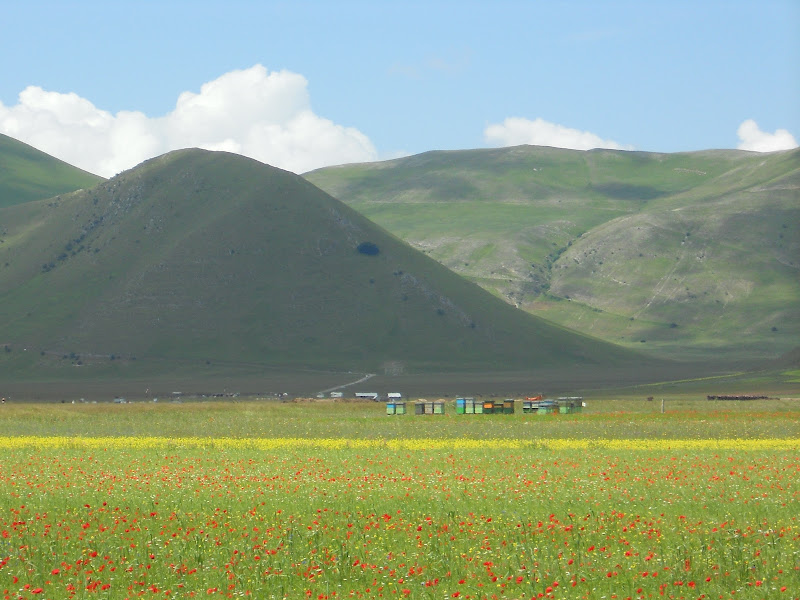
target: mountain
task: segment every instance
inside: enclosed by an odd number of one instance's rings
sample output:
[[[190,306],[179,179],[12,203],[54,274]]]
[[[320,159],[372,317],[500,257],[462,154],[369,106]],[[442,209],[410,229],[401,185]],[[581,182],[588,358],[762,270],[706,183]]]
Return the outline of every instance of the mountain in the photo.
[[[102,178],[83,171],[10,137],[0,134],[0,208],[39,199],[43,199],[85,188],[91,187],[102,180]]]
[[[524,311],[602,339],[665,357],[698,360],[717,358],[736,360],[778,357],[798,344],[800,327],[800,150],[764,154],[725,150],[666,154],[607,150],[578,151],[531,146],[509,148],[426,153],[390,161],[325,168],[305,174],[307,179],[444,265]]]
[[[179,367],[197,370],[242,366],[382,371],[531,369],[553,366],[587,369],[654,364],[637,354],[567,330],[517,310],[419,252],[300,177],[238,155],[186,149],[158,157],[89,189],[0,209],[0,345],[0,371],[6,377],[48,378],[119,374],[117,370],[164,372]]]

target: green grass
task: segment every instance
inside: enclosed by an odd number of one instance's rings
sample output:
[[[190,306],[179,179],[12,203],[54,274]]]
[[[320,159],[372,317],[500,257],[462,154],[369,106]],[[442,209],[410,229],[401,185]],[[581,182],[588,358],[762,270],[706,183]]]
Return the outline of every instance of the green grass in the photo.
[[[212,438],[336,438],[382,440],[391,439],[557,439],[570,438],[593,439],[727,439],[800,438],[800,395],[754,401],[707,401],[704,393],[684,393],[650,387],[633,394],[629,391],[598,393],[585,397],[586,407],[581,414],[550,416],[522,413],[520,400],[514,415],[457,415],[453,398],[446,399],[445,416],[419,416],[413,414],[414,398],[408,401],[408,415],[386,416],[384,403],[297,401],[281,401],[244,397],[223,401],[187,399],[178,404],[163,397],[157,402],[134,396],[128,404],[96,403],[7,403],[1,407],[0,436],[151,436],[171,438],[203,437]],[[703,389],[719,393],[719,387],[705,380]],[[660,413],[663,399],[665,412]]]

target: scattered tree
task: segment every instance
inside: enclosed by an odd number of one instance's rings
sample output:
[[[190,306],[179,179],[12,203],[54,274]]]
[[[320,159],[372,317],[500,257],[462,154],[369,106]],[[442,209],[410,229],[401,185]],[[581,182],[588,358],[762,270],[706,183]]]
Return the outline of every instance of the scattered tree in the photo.
[[[373,256],[378,255],[380,251],[377,245],[371,242],[363,242],[357,246],[357,251],[362,254]]]

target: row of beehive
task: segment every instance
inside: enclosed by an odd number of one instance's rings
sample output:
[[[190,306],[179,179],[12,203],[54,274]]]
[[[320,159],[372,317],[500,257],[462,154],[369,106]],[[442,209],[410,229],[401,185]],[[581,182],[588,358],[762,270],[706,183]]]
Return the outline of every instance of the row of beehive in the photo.
[[[523,413],[550,414],[561,414],[580,413],[584,404],[581,398],[560,398],[556,400],[523,400]]]
[[[507,399],[503,401],[495,401],[489,400],[485,401],[477,400],[473,398],[456,398],[456,414],[513,414],[515,411],[515,402],[511,399]]]
[[[444,401],[420,401],[415,403],[414,408],[415,415],[438,414],[445,414],[445,405]],[[406,414],[406,402],[390,402],[392,401],[386,403],[386,407],[387,415]]]
[[[560,398],[556,400],[522,400],[522,412],[526,414],[565,414],[581,412],[584,405],[581,398]],[[501,401],[485,401],[472,398],[456,398],[456,414],[515,414],[515,402],[512,398]],[[419,401],[414,403],[414,415],[430,415],[445,414],[445,401]],[[406,414],[406,402],[386,402],[387,415]]]

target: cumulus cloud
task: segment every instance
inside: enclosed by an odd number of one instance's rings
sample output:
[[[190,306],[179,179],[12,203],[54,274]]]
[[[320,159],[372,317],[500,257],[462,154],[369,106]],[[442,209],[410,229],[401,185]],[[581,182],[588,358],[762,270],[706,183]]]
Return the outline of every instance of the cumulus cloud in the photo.
[[[798,143],[789,131],[782,129],[778,129],[772,134],[760,130],[757,123],[751,119],[747,119],[739,127],[737,132],[740,142],[738,145],[738,149],[761,152],[768,152],[792,149],[798,147]]]
[[[595,148],[624,149],[633,149],[629,146],[625,147],[611,140],[604,140],[595,134],[590,132],[573,129],[557,124],[548,122],[540,118],[533,120],[517,117],[509,117],[499,124],[491,124],[484,129],[484,139],[487,144],[495,146],[512,146],[525,144],[583,150],[589,150]]]
[[[121,111],[115,114],[102,110],[75,94],[47,91],[32,85],[19,94],[18,104],[6,107],[0,102],[0,131],[78,167],[103,176],[110,176],[160,154],[180,148],[193,147],[234,152],[297,173],[328,165],[377,160],[377,152],[367,136],[354,128],[342,126],[315,114],[311,108],[307,80],[301,75],[287,71],[268,72],[261,64],[248,69],[233,71],[201,86],[199,93],[186,91],[178,97],[174,110],[162,117],[151,117],[136,111]]]

